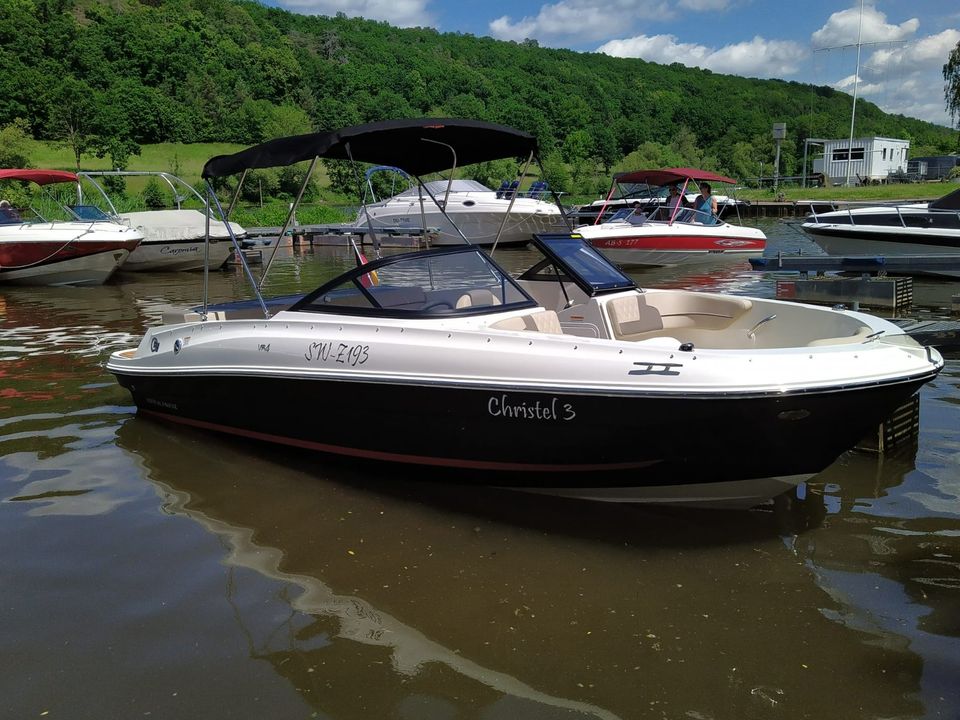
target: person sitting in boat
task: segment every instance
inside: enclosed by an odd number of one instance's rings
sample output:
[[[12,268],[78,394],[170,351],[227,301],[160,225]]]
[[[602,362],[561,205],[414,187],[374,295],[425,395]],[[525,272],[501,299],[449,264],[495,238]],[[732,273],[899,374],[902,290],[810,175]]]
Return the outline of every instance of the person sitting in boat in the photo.
[[[693,221],[698,223],[711,225],[717,223],[717,203],[716,198],[712,196],[712,191],[711,186],[707,183],[701,183],[699,187],[700,189],[700,195],[694,200],[694,216]]]
[[[689,220],[689,213],[684,209],[690,207],[685,197],[681,194],[680,187],[672,184],[669,188],[664,211],[668,220],[672,218],[678,221],[684,221]],[[678,205],[680,209],[677,211]]]
[[[647,214],[641,210],[641,205],[639,201],[632,202],[632,212],[626,219],[630,224],[641,225],[647,221]]]
[[[15,208],[11,204],[8,200],[4,199],[0,201],[0,222],[11,222],[20,221],[21,219]]]

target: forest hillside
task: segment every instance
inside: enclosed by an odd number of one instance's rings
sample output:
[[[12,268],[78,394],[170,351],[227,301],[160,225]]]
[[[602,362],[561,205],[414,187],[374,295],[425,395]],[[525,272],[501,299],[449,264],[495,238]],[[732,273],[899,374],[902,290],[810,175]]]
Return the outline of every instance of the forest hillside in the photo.
[[[344,17],[302,16],[244,0],[5,0],[0,20],[0,128],[16,121],[35,139],[66,143],[80,166],[83,155],[106,157],[118,168],[145,143],[254,143],[276,136],[404,116],[470,117],[511,125],[537,134],[545,155],[553,155],[567,167],[571,184],[588,182],[618,165],[694,163],[741,177],[754,176],[773,159],[772,123],[787,122],[788,140],[783,149],[781,175],[798,172],[805,137],[845,137],[849,132],[851,97],[828,87],[718,75],[705,70],[540,47],[534,40],[518,43],[422,28],[399,29],[383,23]],[[957,132],[919,120],[885,113],[868,101],[857,104],[857,134],[911,139],[912,153],[956,151]]]

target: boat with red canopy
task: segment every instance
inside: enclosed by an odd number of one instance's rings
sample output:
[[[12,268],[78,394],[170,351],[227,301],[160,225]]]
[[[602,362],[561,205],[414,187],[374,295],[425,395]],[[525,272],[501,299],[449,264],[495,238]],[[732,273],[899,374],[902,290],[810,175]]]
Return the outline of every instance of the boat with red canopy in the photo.
[[[100,285],[108,279],[139,244],[144,236],[138,231],[115,222],[98,220],[83,220],[75,207],[58,202],[51,193],[36,197],[38,207],[16,208],[6,200],[0,202],[0,282],[35,285]],[[69,183],[75,186],[78,181],[77,175],[69,171],[32,169],[0,169],[0,181],[18,181],[44,187],[60,183]]]
[[[595,223],[578,227],[576,231],[613,261],[623,266],[669,266],[762,256],[767,239],[761,230],[720,220],[724,209],[738,206],[725,196],[711,196],[717,203],[708,202],[701,208],[703,189],[713,190],[711,183],[735,185],[736,180],[712,172],[690,168],[666,168],[622,173],[615,176],[607,197],[597,213]],[[609,208],[617,205],[622,208],[607,217]]]

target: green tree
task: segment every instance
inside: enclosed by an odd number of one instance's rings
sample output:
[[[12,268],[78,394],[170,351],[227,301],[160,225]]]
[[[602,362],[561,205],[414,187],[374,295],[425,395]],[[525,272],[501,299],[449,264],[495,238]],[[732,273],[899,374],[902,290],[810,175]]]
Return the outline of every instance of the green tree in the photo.
[[[25,168],[30,167],[28,156],[30,139],[29,130],[29,125],[25,119],[19,119],[0,127],[0,167],[7,168]]]
[[[97,105],[93,89],[84,82],[68,76],[54,90],[51,94],[50,122],[54,138],[72,151],[77,171],[81,168],[81,156],[91,150],[93,139],[92,119]]]

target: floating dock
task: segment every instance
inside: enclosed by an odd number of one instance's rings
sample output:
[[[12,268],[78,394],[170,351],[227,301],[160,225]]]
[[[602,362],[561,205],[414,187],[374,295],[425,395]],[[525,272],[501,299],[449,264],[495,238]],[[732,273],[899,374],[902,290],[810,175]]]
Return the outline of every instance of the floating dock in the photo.
[[[911,275],[917,274],[957,272],[960,280],[960,254],[924,254],[887,256],[873,255],[848,256],[844,257],[825,255],[789,255],[779,254],[775,256],[749,259],[754,270],[777,271],[779,270],[821,274],[827,272],[861,273],[882,275],[893,274]]]
[[[294,245],[304,241],[312,245],[341,244],[344,237],[356,237],[360,245],[373,243],[373,235],[381,239],[379,245],[417,248],[429,244],[432,237],[439,232],[438,228],[429,228],[425,231],[420,228],[372,228],[366,226],[332,224],[330,225],[295,225],[285,233]],[[247,237],[253,239],[278,238],[282,230],[282,227],[246,227]]]

